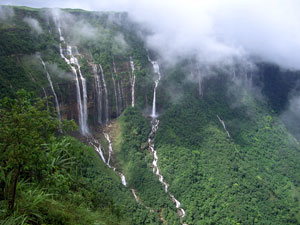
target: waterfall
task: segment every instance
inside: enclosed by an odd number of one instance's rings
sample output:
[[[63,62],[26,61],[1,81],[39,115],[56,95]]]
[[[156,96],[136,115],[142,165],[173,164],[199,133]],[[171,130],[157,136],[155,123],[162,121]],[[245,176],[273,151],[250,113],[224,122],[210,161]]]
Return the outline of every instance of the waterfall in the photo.
[[[115,65],[114,57],[113,59],[113,64],[114,76],[112,73],[112,77],[114,88],[114,90],[116,102],[116,107],[117,115],[120,115],[121,113],[121,102],[120,97],[121,99],[120,91],[117,92],[117,88],[118,88],[120,87],[117,87],[116,82],[114,75],[117,76],[116,63]],[[118,81],[118,85],[119,85],[119,79]]]
[[[236,80],[236,72],[235,65],[232,65],[230,69],[230,73],[234,80],[235,78]]]
[[[84,125],[83,116],[83,109],[82,105],[81,96],[80,85],[78,77],[77,72],[75,68],[76,67],[71,66],[72,71],[75,76],[76,86],[76,92],[77,100],[79,115],[79,123],[80,133],[84,135],[85,134],[84,132],[83,125],[84,127],[83,123]]]
[[[120,81],[119,79],[117,83],[118,85],[118,93],[120,108],[119,106],[120,113],[121,113],[123,106],[122,96],[121,92]]]
[[[42,58],[39,55],[39,58],[41,61],[44,69],[46,73],[47,77],[49,83],[54,96],[56,108],[58,119],[61,123],[61,117],[60,108],[57,96],[55,91],[53,85],[50,75],[47,70],[46,66]]]
[[[253,88],[252,87],[253,79],[253,75],[254,67],[252,63],[248,62],[244,63],[246,64],[245,67],[245,71],[246,87],[249,89]]]
[[[60,35],[60,41],[63,42],[64,42],[64,37],[62,36],[62,32],[61,31],[60,24],[58,27],[59,37]]]
[[[133,189],[131,189],[131,191],[134,197],[137,202],[141,203],[137,195],[135,190]]]
[[[198,92],[200,97],[203,97],[203,85],[202,87],[203,77],[204,75],[202,74],[203,72],[200,68],[199,62],[196,62],[196,66],[198,75]]]
[[[107,163],[109,166],[111,157],[112,151],[112,147],[110,138],[108,134],[106,133],[104,133],[105,140],[106,139],[109,143],[109,151]]]
[[[105,158],[100,144],[96,139],[91,136],[91,137],[88,138],[88,143],[93,146],[96,151],[100,156],[102,160],[105,164],[107,164]]]
[[[123,101],[123,107],[127,108],[126,107],[128,106],[127,101],[126,94],[125,96],[124,84],[122,84],[122,80],[120,86],[121,86],[121,90]]]
[[[105,99],[105,122],[106,124],[109,120],[108,115],[108,95],[107,88],[105,80],[105,78],[102,66],[101,65],[100,63],[99,66],[101,71],[101,75],[104,89]]]
[[[120,174],[122,184],[126,187],[127,185],[125,177],[122,173],[119,172],[119,176]]]
[[[83,76],[81,70],[81,68],[76,57],[72,56],[71,59],[71,60],[74,59],[73,61],[77,67],[77,69],[79,73],[82,85],[83,101],[83,129],[82,127],[84,136],[85,135],[89,134],[87,123],[88,116],[87,105],[87,95],[86,80]],[[75,45],[74,49],[77,55],[79,54],[78,51],[77,47]]]
[[[79,120],[80,130],[81,134],[85,136],[89,134],[88,128],[87,125],[87,100],[86,83],[85,79],[82,75],[79,64],[77,58],[74,57],[72,53],[72,49],[71,46],[67,46],[68,51],[68,55],[69,53],[71,57],[70,60],[70,64],[75,64],[77,67],[77,71],[75,67],[71,66],[71,68],[75,76],[76,80],[77,100],[79,111]],[[78,78],[78,72],[81,79],[82,87],[83,98],[82,99],[81,92],[80,83]]]
[[[121,184],[122,182],[123,186],[127,186],[125,175],[120,172],[116,170],[116,168],[110,165],[111,155],[113,151],[112,147],[112,143],[110,138],[108,134],[104,132],[103,134],[109,145],[108,146],[109,150],[108,155],[108,159],[106,162],[102,149],[102,147],[98,141],[93,136],[89,136],[87,139],[88,143],[92,146],[93,146],[96,151],[100,156],[102,160],[108,167],[114,171],[119,175],[121,179]]]
[[[132,107],[134,107],[135,103],[135,80],[136,78],[134,72],[135,71],[134,64],[132,57],[130,55],[130,59],[131,73],[131,79],[130,77],[131,83],[131,87],[132,91],[131,89],[132,103]]]
[[[156,110],[156,90],[158,85],[161,78],[161,76],[159,66],[157,62],[156,61],[152,61],[149,56],[148,54],[148,58],[149,62],[151,62],[153,66],[153,69],[154,73],[158,74],[158,79],[156,80],[155,81],[154,91],[153,98],[152,112],[151,116],[152,118],[156,118],[157,117]]]
[[[118,97],[116,83],[113,72],[112,74],[112,78],[114,90],[115,99],[116,103],[116,111],[117,117],[120,113],[119,106]]]
[[[100,125],[102,122],[102,93],[101,82],[98,74],[97,65],[93,64],[92,66],[95,79],[96,98],[97,100],[97,120]]]
[[[89,134],[87,123],[87,119],[88,115],[87,110],[87,98],[86,81],[81,72],[80,66],[78,62],[77,58],[74,57],[72,53],[72,47],[68,45],[67,46],[67,53],[69,57],[70,55],[70,60],[64,56],[62,46],[61,42],[59,45],[60,55],[70,67],[75,77],[76,84],[76,88],[77,102],[79,114],[79,123],[80,133],[85,136]],[[60,41],[64,43],[65,43],[64,37],[62,36],[60,27],[58,27],[58,31],[60,36]],[[78,70],[79,73],[82,85],[83,99],[81,96],[81,92],[80,83],[78,77],[77,71]],[[77,66],[77,70],[76,69],[72,64],[74,64]],[[75,46],[75,50],[78,54],[78,51],[76,47]]]
[[[107,141],[109,145],[108,148],[109,146],[109,154],[107,162],[107,166],[115,171],[116,171],[116,168],[111,166],[110,164],[110,160],[112,152],[113,152],[111,139],[110,138],[108,134],[107,133],[103,133],[105,138]],[[126,187],[127,185],[125,176],[120,172],[118,170],[117,172],[119,175],[121,179],[122,184]]]
[[[155,82],[154,92],[153,97],[153,101],[152,112],[151,117],[153,118],[152,123],[152,129],[149,135],[148,139],[148,143],[150,151],[153,155],[154,158],[152,163],[153,169],[153,173],[157,175],[159,178],[160,183],[164,186],[165,192],[168,193],[168,189],[169,185],[164,181],[164,178],[160,173],[158,166],[158,159],[157,152],[154,147],[153,138],[155,135],[158,128],[159,122],[160,121],[155,118],[157,117],[156,110],[156,90],[158,85],[161,78],[161,76],[159,66],[157,62],[150,59],[149,54],[148,56],[148,60],[152,63],[153,67],[154,73],[158,74],[158,78]],[[182,208],[181,207],[181,203],[175,198],[173,194],[169,193],[170,196],[172,200],[175,204],[177,210],[179,210],[178,214],[180,218],[184,218],[186,214],[184,209]]]
[[[46,103],[47,105],[47,110],[49,106],[48,103],[48,97],[44,87],[42,87],[46,100],[47,99]]]
[[[224,121],[217,115],[218,120],[219,120],[227,134],[227,135],[230,139],[231,137],[227,129]]]
[[[114,171],[120,176],[122,185],[126,187],[127,187],[127,184],[125,176],[114,167],[110,165],[111,156],[113,151],[112,144],[112,142],[110,138],[109,134],[104,132],[103,134],[109,145],[108,144],[109,152],[108,159],[106,163],[108,167],[112,169]],[[148,209],[150,209],[151,212],[154,212],[154,210],[149,208],[150,207],[145,206],[138,197],[135,190],[133,188],[129,189],[131,190],[132,194],[136,201],[138,203],[142,205]]]
[[[158,165],[158,159],[157,152],[154,147],[154,141],[153,139],[157,131],[159,123],[159,120],[155,119],[153,120],[152,121],[152,129],[148,137],[148,143],[151,154],[152,152],[153,158],[154,158],[152,163],[153,169],[153,173],[158,176],[160,182],[164,187],[166,193],[170,192],[168,190],[169,185],[164,181],[164,177],[160,174],[160,171]],[[186,214],[184,209],[181,207],[181,203],[175,198],[173,194],[169,193],[169,197],[170,196],[173,203],[175,203],[175,206],[178,211],[178,214],[180,218],[184,218]]]

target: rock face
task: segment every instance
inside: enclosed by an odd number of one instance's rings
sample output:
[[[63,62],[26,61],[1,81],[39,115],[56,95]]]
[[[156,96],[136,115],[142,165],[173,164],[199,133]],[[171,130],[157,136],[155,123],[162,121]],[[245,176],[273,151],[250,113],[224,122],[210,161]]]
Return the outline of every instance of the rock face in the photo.
[[[147,110],[148,103],[152,100],[153,88],[151,63],[147,59],[147,51],[144,47],[144,43],[136,33],[138,29],[132,25],[128,17],[123,13],[80,12],[73,10],[52,11],[48,9],[29,11],[31,10],[16,9],[16,16],[13,21],[9,21],[11,28],[1,28],[4,35],[1,40],[0,49],[0,56],[3,62],[0,71],[0,96],[12,95],[18,90],[22,88],[33,92],[40,97],[49,97],[48,104],[60,112],[59,119],[73,119],[78,123],[80,132],[84,135],[89,134],[89,129],[95,125],[104,124],[117,117],[129,106],[140,107]],[[35,19],[42,29],[40,34],[35,33],[23,20],[26,16]],[[10,35],[17,35],[12,42]],[[8,48],[1,48],[1,46],[12,46]],[[0,20],[0,25],[7,23]]]
[[[87,80],[87,101],[88,123],[90,126],[107,123],[108,121],[117,117],[122,113],[127,106],[131,105],[131,97],[132,89],[129,77],[130,76],[129,71],[119,71],[126,75],[120,78],[112,80],[112,77],[109,72],[103,72],[102,75],[100,70],[99,72],[92,74],[94,75]],[[78,122],[79,118],[78,104],[76,100],[76,87],[75,80],[67,83],[57,83],[58,90],[64,90],[64,93],[59,92],[58,98],[60,103],[61,113],[63,119],[73,119]],[[106,92],[105,89],[104,82],[105,80],[106,88]],[[100,78],[104,75],[104,79]],[[47,94],[49,91],[47,88]],[[105,102],[107,101],[107,107]],[[107,115],[105,114],[107,109]]]

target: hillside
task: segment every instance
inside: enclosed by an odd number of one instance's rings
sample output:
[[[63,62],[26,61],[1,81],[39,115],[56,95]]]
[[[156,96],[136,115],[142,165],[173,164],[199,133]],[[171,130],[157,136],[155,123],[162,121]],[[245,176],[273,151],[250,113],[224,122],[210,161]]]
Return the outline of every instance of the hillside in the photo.
[[[71,9],[37,9],[25,7],[0,6],[3,14],[0,18],[0,155],[0,224],[143,224],[266,224],[283,225],[300,223],[300,175],[299,118],[291,102],[292,96],[298,96],[299,71],[285,70],[274,64],[246,59],[235,59],[234,64],[208,65],[200,64],[195,56],[185,56],[170,64],[153,49],[148,49],[146,38],[150,31],[138,24],[125,12],[95,12]]]

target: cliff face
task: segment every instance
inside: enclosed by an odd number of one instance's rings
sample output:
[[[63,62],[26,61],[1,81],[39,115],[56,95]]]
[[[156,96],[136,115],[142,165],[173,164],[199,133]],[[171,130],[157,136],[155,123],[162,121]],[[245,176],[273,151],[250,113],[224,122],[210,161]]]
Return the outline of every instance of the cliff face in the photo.
[[[125,71],[120,72],[124,75],[116,79],[116,75],[110,71],[103,73],[107,91],[108,111],[108,118],[113,119],[119,116],[123,112],[126,107],[131,106],[132,97],[131,95],[132,87],[130,83],[130,71]],[[99,72],[93,75],[92,67],[92,63],[89,73],[90,77],[88,77],[86,85],[87,95],[87,102],[88,120],[90,125],[95,125],[105,121],[105,103],[106,99],[103,81]],[[76,94],[76,82],[75,79],[67,82],[59,82],[55,83],[62,116],[63,119],[73,119],[78,122],[79,110]],[[47,97],[54,95],[53,94],[50,87],[44,87]],[[100,96],[97,92],[98,80],[100,87]],[[41,96],[45,95],[44,90],[41,90]],[[55,105],[54,99],[51,97],[52,104]]]
[[[91,168],[102,171],[90,177],[99,193],[112,196],[115,202],[120,202],[131,214],[125,214],[134,221],[128,224],[159,224],[166,221],[170,224],[280,224],[299,224],[300,172],[299,164],[300,152],[299,142],[291,136],[286,127],[291,128],[300,138],[298,108],[284,114],[287,126],[276,113],[286,109],[289,97],[295,91],[297,96],[299,73],[283,72],[273,65],[257,64],[254,71],[239,59],[231,65],[219,66],[200,65],[193,57],[179,60],[171,66],[158,65],[148,53],[135,25],[130,22],[125,14],[87,12],[79,10],[67,10],[57,11],[28,9],[13,7],[14,14],[0,21],[0,97],[12,95],[21,88],[34,92],[39,97],[49,97],[48,102],[56,111],[59,119],[73,119],[79,124],[80,139],[93,146],[103,162],[99,163],[100,167],[91,164]],[[106,127],[92,136],[87,135],[100,125]],[[152,115],[151,127],[144,115]],[[123,114],[115,124],[109,121]],[[85,172],[87,165],[81,165]],[[110,183],[112,176],[116,182]],[[89,165],[90,158],[85,158]],[[149,212],[148,220],[144,217]]]
[[[91,127],[95,125],[107,123],[111,119],[118,117],[126,107],[136,105],[140,107],[147,107],[147,103],[151,102],[153,85],[151,64],[147,60],[147,53],[143,42],[132,30],[132,24],[124,13],[97,13],[73,10],[65,10],[59,11],[43,9],[39,10],[34,9],[30,10],[18,7],[6,8],[14,11],[14,15],[0,20],[1,36],[0,53],[2,67],[0,71],[1,83],[0,88],[3,96],[13,95],[20,87],[34,92],[39,96],[50,97],[49,102],[56,108],[62,119],[73,119],[82,127]]]

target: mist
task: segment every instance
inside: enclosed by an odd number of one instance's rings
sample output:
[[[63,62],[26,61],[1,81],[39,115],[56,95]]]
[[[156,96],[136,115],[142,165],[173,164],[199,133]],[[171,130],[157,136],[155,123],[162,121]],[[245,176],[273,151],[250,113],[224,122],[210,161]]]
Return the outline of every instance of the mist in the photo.
[[[83,2],[78,0],[67,0],[62,2],[57,0],[42,3],[38,1],[29,3],[21,0],[9,1],[4,0],[3,4],[27,5],[34,7],[45,7],[78,8],[95,11],[109,11],[128,12],[130,19],[139,24],[143,29],[148,31],[147,36],[143,36],[148,49],[153,50],[163,66],[174,65],[183,59],[190,58],[196,59],[199,69],[191,70],[191,76],[187,76],[187,80],[196,82],[200,84],[205,77],[216,75],[215,68],[230,74],[236,73],[241,76],[248,75],[243,70],[248,64],[252,65],[248,71],[256,73],[255,62],[275,63],[285,70],[300,70],[300,22],[300,2],[296,0],[200,0],[167,0],[163,1],[153,0],[104,0],[100,2],[95,0],[87,0]],[[104,29],[100,31],[84,21],[76,21],[71,14],[57,10],[55,15],[60,17],[64,30],[72,40],[72,44],[77,44],[83,39],[102,38],[98,35],[102,35],[104,39],[110,37],[109,33]],[[127,50],[127,45],[121,33],[115,35],[113,50],[116,54]],[[252,81],[233,77],[233,81],[244,86],[250,86]],[[261,99],[260,89],[256,87],[250,87],[257,96]],[[299,95],[290,100],[291,102],[298,101]],[[291,107],[288,111],[296,111]]]
[[[9,19],[14,16],[14,12],[12,8],[2,7],[0,4],[0,20],[6,21],[5,20]]]
[[[39,23],[36,19],[28,17],[25,17],[23,20],[24,22],[28,24],[30,28],[38,34],[44,33],[43,32],[43,31]]]
[[[28,3],[20,1],[5,1],[1,4],[13,4],[26,5],[38,7],[59,7],[80,8],[89,10],[108,11],[127,11],[132,19],[138,22],[147,28],[152,34],[146,37],[148,47],[158,52],[163,59],[167,61],[172,62],[190,55],[194,53],[201,62],[215,64],[226,61],[230,58],[239,57],[250,57],[260,61],[264,61],[278,64],[283,68],[296,70],[300,69],[300,64],[297,62],[300,57],[300,22],[300,2],[296,0],[216,0],[206,1],[202,0],[198,1],[190,0],[168,0],[164,1],[152,0],[137,1],[131,0],[118,0],[104,1],[88,0],[83,2],[76,0],[69,0],[62,2],[57,0],[50,3],[44,3],[34,2]]]

